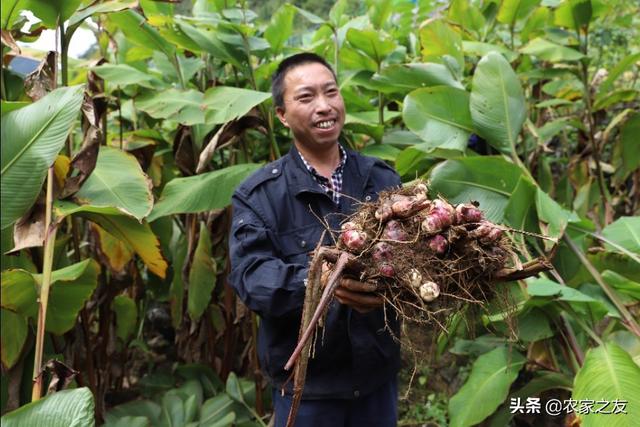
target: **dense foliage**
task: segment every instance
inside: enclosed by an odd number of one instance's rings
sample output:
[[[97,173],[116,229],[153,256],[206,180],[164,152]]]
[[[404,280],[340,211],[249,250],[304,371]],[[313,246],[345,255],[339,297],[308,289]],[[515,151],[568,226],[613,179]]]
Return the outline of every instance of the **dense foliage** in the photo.
[[[64,425],[92,425],[94,418],[109,425],[263,425],[269,412],[269,394],[255,358],[256,317],[238,302],[225,281],[228,268],[226,240],[231,192],[251,171],[286,152],[291,142],[286,130],[274,118],[268,80],[281,57],[306,49],[325,56],[337,71],[347,113],[343,144],[391,163],[407,183],[419,176],[429,181],[430,198],[440,195],[457,204],[477,200],[489,219],[532,234],[514,233],[520,263],[542,255],[552,257],[554,270],[537,278],[500,285],[509,290],[510,304],[488,305],[484,311],[454,315],[432,345],[434,367],[439,359],[453,362],[452,386],[436,388],[426,363],[413,387],[434,390],[423,404],[406,409],[403,424],[432,421],[453,426],[527,424],[546,415],[512,414],[510,400],[527,397],[626,400],[626,415],[563,414],[566,423],[579,416],[585,425],[630,426],[640,417],[640,252],[638,114],[640,12],[636,2],[591,0],[338,1],[322,16],[285,2],[271,14],[270,3],[255,8],[269,15],[260,17],[245,1],[199,0],[180,2],[118,0],[96,1],[2,0],[2,104],[1,217],[2,239],[2,408],[4,425],[43,425],[54,419]],[[22,55],[37,55],[15,43],[33,41],[44,28],[56,29],[61,49],[39,57],[42,63],[27,76],[15,65]],[[93,30],[98,44],[83,61],[68,58],[68,45],[79,27]],[[30,10],[41,22],[28,25],[21,11]],[[39,401],[47,384],[52,395]]]

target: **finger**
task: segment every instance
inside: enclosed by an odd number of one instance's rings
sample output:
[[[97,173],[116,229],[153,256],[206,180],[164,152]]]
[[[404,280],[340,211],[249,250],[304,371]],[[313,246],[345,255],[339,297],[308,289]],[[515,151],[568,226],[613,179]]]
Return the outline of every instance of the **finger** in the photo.
[[[337,288],[335,292],[336,298],[337,296],[340,302],[345,301],[344,303],[348,305],[355,305],[371,307],[377,307],[383,305],[384,300],[381,296],[350,291],[342,288]]]
[[[378,287],[376,283],[368,282],[363,282],[353,279],[343,277],[340,281],[340,286],[347,289],[354,291],[361,292],[374,292],[378,290]]]

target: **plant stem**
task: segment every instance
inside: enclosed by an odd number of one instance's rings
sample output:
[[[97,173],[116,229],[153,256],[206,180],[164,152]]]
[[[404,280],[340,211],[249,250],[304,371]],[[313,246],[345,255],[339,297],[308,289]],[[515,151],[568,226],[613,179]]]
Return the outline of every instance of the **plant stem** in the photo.
[[[275,138],[273,127],[273,117],[272,112],[266,110],[262,104],[260,104],[259,109],[262,115],[266,119],[267,125],[267,130],[271,146],[273,157],[276,157],[273,160],[280,158],[281,154]],[[257,82],[256,82],[253,68],[251,64],[250,48],[248,40],[244,34],[241,34],[247,58],[247,69],[250,82],[254,90],[258,92]]]
[[[51,280],[53,259],[57,225],[52,224],[53,184],[54,176],[54,169],[52,165],[48,170],[46,200],[45,231],[42,284],[40,290],[38,302],[38,316],[35,348],[34,365],[34,382],[32,390],[32,402],[41,398],[43,378],[41,374],[47,309]]]
[[[633,333],[640,338],[640,327],[634,318],[623,303],[622,303],[613,289],[605,282],[600,274],[594,266],[566,233],[563,238],[572,251],[577,255],[581,262],[589,272],[621,314],[623,317],[623,324]]]
[[[61,49],[61,78],[62,78],[61,82],[62,86],[68,86],[68,42],[67,42],[63,24],[61,23],[59,26],[60,41]]]

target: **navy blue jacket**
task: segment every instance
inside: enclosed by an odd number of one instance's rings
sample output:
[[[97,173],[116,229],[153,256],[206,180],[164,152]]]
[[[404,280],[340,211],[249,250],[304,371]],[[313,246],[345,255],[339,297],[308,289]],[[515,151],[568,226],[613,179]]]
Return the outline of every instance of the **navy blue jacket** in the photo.
[[[342,196],[338,207],[313,178],[305,167],[296,150],[292,148],[288,154],[255,172],[238,187],[232,198],[233,218],[229,241],[231,265],[230,282],[243,302],[260,316],[258,343],[258,353],[261,366],[278,390],[290,375],[283,368],[294,348],[298,337],[310,253],[316,246],[325,228],[318,218],[326,218],[332,230],[338,230],[340,222],[355,210],[357,201],[375,200],[381,190],[400,185],[400,178],[393,169],[380,160],[348,150],[343,177]],[[317,340],[314,357],[309,361],[303,399],[333,398],[351,398],[365,395],[393,378],[399,369],[399,346],[385,329],[385,316],[383,308],[362,314],[334,300],[329,308],[322,338]],[[387,310],[387,320],[397,332],[398,326],[392,310]],[[332,244],[332,237],[326,234],[324,244]],[[291,381],[286,390],[291,393]]]

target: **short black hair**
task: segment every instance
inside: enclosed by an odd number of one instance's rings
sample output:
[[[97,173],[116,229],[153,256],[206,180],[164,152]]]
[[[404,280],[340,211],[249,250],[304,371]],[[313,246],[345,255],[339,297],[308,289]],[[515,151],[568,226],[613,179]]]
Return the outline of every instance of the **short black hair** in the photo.
[[[288,57],[281,61],[276,71],[272,77],[272,86],[271,88],[272,96],[275,107],[284,107],[284,79],[289,70],[293,69],[297,66],[309,63],[319,63],[326,67],[330,71],[337,83],[337,77],[333,69],[325,59],[315,53],[307,52],[303,52]]]

